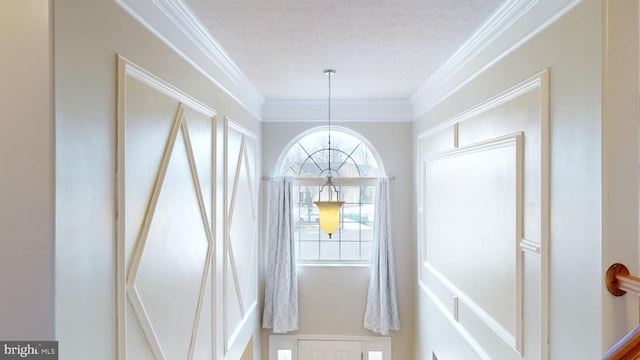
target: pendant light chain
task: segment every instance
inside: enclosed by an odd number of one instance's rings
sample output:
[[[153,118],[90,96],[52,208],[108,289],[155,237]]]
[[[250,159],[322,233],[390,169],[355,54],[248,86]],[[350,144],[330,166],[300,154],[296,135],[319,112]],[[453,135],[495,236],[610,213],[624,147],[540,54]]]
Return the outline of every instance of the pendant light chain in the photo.
[[[340,228],[340,216],[341,208],[344,202],[339,200],[339,193],[337,187],[332,183],[331,162],[331,76],[335,74],[335,70],[328,69],[323,72],[329,76],[328,83],[328,151],[329,151],[328,158],[329,162],[328,167],[327,181],[320,189],[318,193],[318,201],[314,202],[319,210],[319,224],[321,229],[328,234],[330,239],[332,234]],[[321,200],[321,192],[326,188],[328,192],[328,201]],[[333,201],[332,187],[336,194],[336,201]]]
[[[328,76],[328,154],[329,163],[328,166],[328,175],[331,176],[331,120],[331,80],[332,74],[336,72],[333,70],[325,70],[325,72]]]

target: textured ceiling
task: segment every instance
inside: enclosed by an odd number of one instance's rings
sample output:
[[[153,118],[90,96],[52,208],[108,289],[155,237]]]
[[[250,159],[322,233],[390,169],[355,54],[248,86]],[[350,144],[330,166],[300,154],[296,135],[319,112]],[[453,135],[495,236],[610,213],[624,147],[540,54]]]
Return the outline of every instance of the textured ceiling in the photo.
[[[336,99],[408,99],[472,34],[503,0],[402,0],[380,1],[348,0],[339,1],[321,0],[185,0],[240,69],[268,100],[321,99],[327,97],[327,79],[322,70],[329,68],[338,70],[332,81],[332,96]]]

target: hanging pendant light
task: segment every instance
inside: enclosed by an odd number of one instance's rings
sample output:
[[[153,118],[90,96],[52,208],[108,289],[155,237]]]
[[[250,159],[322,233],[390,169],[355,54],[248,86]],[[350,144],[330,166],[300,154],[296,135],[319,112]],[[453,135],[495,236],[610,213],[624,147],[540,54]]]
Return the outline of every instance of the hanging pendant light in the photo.
[[[338,230],[340,223],[340,210],[344,202],[339,200],[339,193],[332,181],[331,158],[331,77],[337,71],[328,69],[323,72],[328,76],[328,132],[328,163],[327,182],[320,188],[318,201],[314,202],[319,210],[319,218],[320,228],[331,237],[334,232]],[[321,197],[322,191],[326,188],[328,192],[328,201],[322,201]],[[336,192],[336,201],[333,200],[333,192]]]

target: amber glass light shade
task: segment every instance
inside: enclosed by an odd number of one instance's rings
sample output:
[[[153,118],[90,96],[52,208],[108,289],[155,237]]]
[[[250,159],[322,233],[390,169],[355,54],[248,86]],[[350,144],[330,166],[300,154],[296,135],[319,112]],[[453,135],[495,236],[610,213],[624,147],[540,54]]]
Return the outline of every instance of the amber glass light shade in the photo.
[[[333,233],[339,228],[340,222],[340,209],[344,202],[342,201],[317,201],[314,203],[318,206],[319,212],[319,221],[320,227],[324,232],[328,234],[330,239]]]

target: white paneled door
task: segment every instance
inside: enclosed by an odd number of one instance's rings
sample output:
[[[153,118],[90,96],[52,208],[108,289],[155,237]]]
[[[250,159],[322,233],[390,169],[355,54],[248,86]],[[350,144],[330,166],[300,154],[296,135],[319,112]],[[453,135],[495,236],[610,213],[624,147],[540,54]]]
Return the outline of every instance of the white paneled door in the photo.
[[[362,341],[334,341],[312,340],[302,340],[298,342],[298,360],[361,360],[362,348]]]

